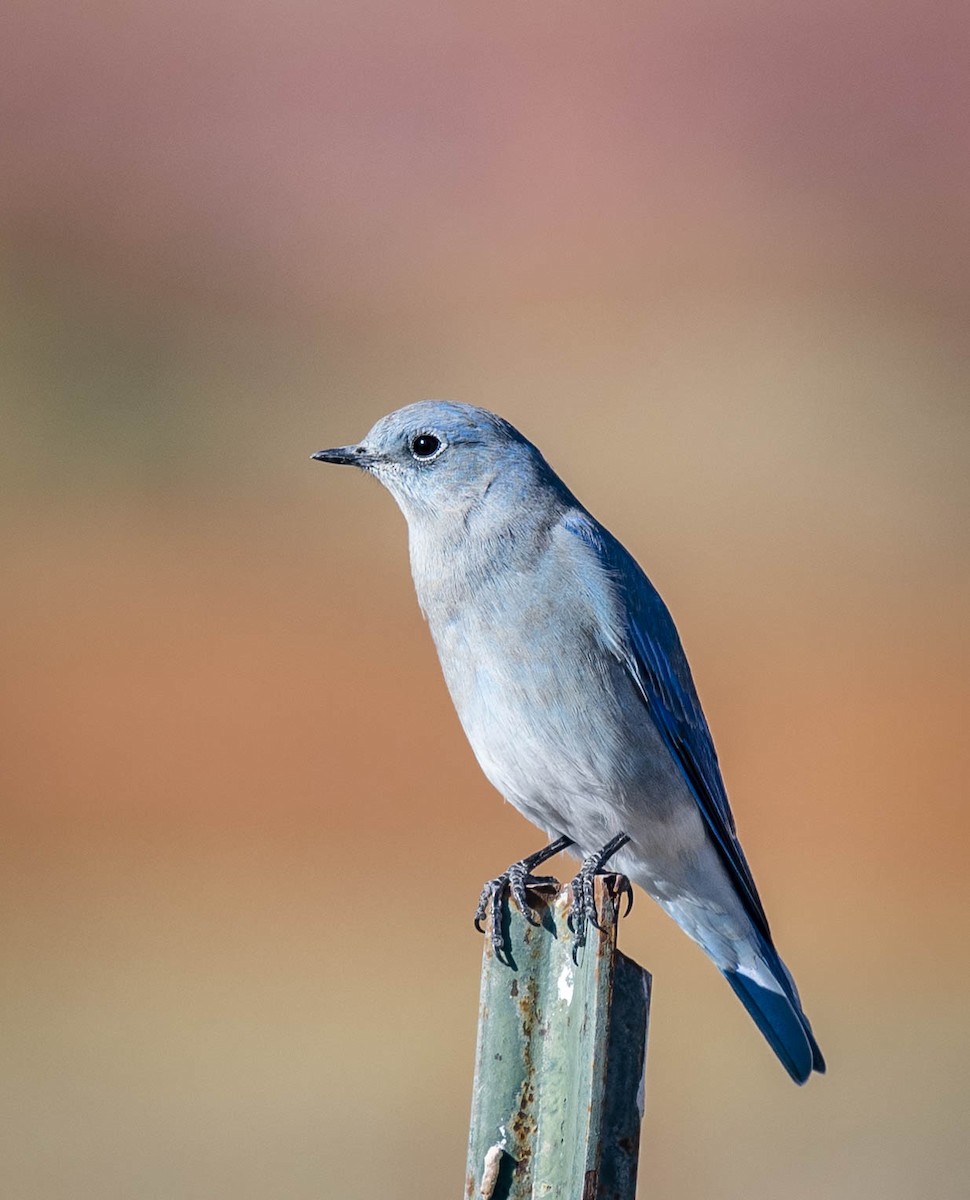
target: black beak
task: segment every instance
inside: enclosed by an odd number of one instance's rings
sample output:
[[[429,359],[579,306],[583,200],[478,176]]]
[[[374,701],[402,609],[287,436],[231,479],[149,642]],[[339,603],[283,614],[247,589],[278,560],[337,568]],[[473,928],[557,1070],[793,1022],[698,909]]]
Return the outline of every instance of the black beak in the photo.
[[[361,445],[352,445],[319,451],[310,457],[314,460],[341,465],[352,465],[365,468],[372,460],[371,456],[366,453]]]

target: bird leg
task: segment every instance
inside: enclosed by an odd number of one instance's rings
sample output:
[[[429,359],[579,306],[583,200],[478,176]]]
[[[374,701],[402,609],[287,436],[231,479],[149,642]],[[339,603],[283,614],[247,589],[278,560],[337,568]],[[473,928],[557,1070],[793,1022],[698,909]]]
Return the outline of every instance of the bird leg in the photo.
[[[502,957],[507,951],[502,929],[501,911],[504,895],[508,892],[526,919],[535,927],[540,924],[529,904],[527,892],[530,890],[553,895],[559,888],[558,880],[551,876],[532,876],[532,870],[572,844],[572,839],[562,836],[540,850],[510,865],[508,869],[497,877],[487,882],[483,887],[473,922],[480,933],[485,933],[482,923],[489,910],[491,917],[491,942],[496,955]]]
[[[633,891],[629,880],[626,876],[606,871],[604,867],[609,858],[631,840],[629,836],[622,833],[617,835],[598,851],[585,858],[579,872],[571,882],[572,902],[568,923],[574,934],[573,957],[586,942],[587,923],[599,930],[603,930],[595,900],[595,879],[597,875],[611,875],[616,896],[626,896],[627,904],[624,916],[629,914],[633,903]]]

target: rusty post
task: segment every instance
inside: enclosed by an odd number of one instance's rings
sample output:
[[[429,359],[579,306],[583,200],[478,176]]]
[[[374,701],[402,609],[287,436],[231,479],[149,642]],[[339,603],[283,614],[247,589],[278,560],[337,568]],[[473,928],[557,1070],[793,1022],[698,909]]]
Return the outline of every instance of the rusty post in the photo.
[[[468,1200],[634,1200],[641,1119],[651,976],[616,950],[616,900],[603,879],[597,880],[597,901],[604,918],[602,932],[592,929],[576,963],[567,922],[569,899],[565,890],[548,905],[538,896],[532,897],[542,924],[534,928],[507,902],[502,911],[511,951],[510,965],[495,959],[489,938],[485,938],[477,1051],[465,1191]]]

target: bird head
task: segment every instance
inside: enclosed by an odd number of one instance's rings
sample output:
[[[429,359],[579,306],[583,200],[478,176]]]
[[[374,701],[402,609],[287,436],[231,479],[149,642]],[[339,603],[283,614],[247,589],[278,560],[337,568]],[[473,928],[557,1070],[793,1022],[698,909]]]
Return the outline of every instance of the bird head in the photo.
[[[537,450],[507,421],[484,409],[454,402],[428,400],[409,405],[382,418],[358,444],[316,452],[314,460],[357,467],[376,477],[391,492],[409,521],[414,517],[466,512],[490,493],[524,497],[530,485],[542,473],[555,479]]]

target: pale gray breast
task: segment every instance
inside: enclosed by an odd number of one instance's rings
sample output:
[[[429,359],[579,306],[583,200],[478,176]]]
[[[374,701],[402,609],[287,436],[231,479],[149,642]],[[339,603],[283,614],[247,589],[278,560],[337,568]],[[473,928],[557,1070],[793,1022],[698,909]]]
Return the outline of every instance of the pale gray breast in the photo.
[[[615,808],[641,794],[645,777],[667,768],[659,739],[620,662],[603,647],[601,624],[609,600],[606,580],[592,580],[577,541],[559,528],[535,555],[495,561],[473,572],[474,585],[456,589],[444,586],[418,588],[451,694],[466,734],[484,771],[500,792],[534,819],[568,830],[567,819],[579,804],[607,802]]]

